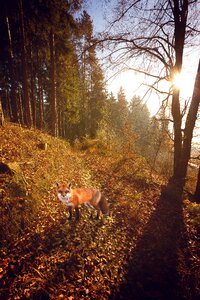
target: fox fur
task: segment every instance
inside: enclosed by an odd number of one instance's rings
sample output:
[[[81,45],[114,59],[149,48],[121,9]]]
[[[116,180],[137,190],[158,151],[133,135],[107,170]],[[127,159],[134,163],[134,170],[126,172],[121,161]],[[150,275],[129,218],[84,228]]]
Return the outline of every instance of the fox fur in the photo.
[[[71,220],[72,216],[72,209],[75,208],[76,213],[76,217],[78,220],[80,216],[79,211],[79,206],[83,204],[87,207],[95,209],[97,212],[97,219],[99,218],[100,214],[107,215],[109,212],[109,206],[107,200],[103,194],[98,190],[94,188],[76,188],[72,189],[71,184],[61,183],[57,183],[57,195],[59,200],[67,206],[69,214],[69,217]]]

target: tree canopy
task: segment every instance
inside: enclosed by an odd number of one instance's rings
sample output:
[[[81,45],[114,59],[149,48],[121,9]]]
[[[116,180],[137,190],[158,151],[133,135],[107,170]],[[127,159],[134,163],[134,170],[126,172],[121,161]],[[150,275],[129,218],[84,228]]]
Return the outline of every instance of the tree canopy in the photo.
[[[171,105],[171,117],[173,121],[174,157],[172,179],[180,183],[185,181],[188,161],[190,157],[192,134],[195,124],[199,103],[198,75],[192,100],[187,107],[182,105],[180,101],[180,90],[173,83],[174,76],[182,70],[185,50],[198,47],[200,27],[199,20],[196,16],[199,9],[199,1],[179,1],[175,0],[151,1],[120,1],[116,3],[115,17],[100,38],[94,38],[93,23],[89,13],[83,9],[84,2],[80,0],[69,2],[62,0],[37,1],[9,0],[2,5],[0,32],[1,36],[0,71],[0,90],[2,105],[5,116],[13,121],[29,127],[36,127],[46,130],[55,136],[61,136],[73,142],[84,137],[96,138],[104,133],[109,141],[111,136],[128,147],[134,148],[151,157],[150,150],[162,134],[158,133],[157,137],[151,138],[149,134],[155,125],[142,98],[132,94],[132,99],[129,104],[122,86],[119,90],[117,97],[108,94],[101,62],[97,55],[97,47],[101,42],[106,48],[107,54],[112,65],[135,70],[150,78],[148,88],[159,94],[165,106]],[[162,82],[171,82],[167,89],[163,90]],[[158,130],[162,132],[161,119],[156,126]],[[185,112],[189,112],[187,118],[185,123]]]
[[[197,75],[194,89],[194,93],[187,107],[182,106],[180,100],[180,89],[174,84],[174,80],[181,71],[183,67],[183,61],[188,50],[193,51],[199,46],[200,30],[200,22],[196,15],[200,10],[199,1],[190,1],[186,0],[182,1],[175,0],[151,1],[118,1],[113,20],[111,20],[109,30],[105,33],[101,35],[101,43],[106,44],[110,52],[108,55],[111,63],[126,69],[131,69],[141,73],[151,79],[147,85],[150,90],[162,95],[162,102],[170,105],[173,122],[174,156],[172,181],[177,183],[180,187],[184,185],[191,148],[192,134],[197,116],[200,98],[198,86],[199,70],[197,65]],[[186,110],[188,112],[186,124],[184,118]],[[163,82],[169,82],[167,89]]]

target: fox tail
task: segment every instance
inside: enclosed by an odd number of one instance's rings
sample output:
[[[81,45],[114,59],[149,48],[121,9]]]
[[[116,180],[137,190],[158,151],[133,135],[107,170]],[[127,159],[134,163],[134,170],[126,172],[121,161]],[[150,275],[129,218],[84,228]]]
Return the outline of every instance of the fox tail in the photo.
[[[96,191],[95,195],[93,196],[93,200],[91,204],[92,204],[93,207],[98,207],[103,214],[107,214],[108,216],[109,212],[109,206],[108,202],[106,198],[100,191]]]

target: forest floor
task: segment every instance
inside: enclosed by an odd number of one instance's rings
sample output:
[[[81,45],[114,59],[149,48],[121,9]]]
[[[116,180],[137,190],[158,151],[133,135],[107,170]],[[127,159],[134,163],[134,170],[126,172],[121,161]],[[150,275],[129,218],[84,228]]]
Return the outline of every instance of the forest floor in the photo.
[[[78,300],[83,299],[118,300],[171,300],[175,299],[196,300],[200,298],[200,276],[199,225],[192,221],[192,212],[188,199],[181,201],[161,196],[161,180],[155,176],[149,180],[148,173],[144,171],[144,161],[136,155],[118,157],[101,155],[94,153],[86,153],[71,149],[67,143],[36,131],[21,128],[15,125],[8,124],[1,131],[1,161],[9,166],[15,166],[15,174],[0,173],[2,198],[1,215],[0,286],[0,299],[49,299]],[[82,206],[80,220],[68,220],[66,210],[56,198],[55,182],[65,180],[83,186],[92,186],[100,188],[109,200],[111,215],[99,220],[90,220],[90,212]],[[43,150],[37,147],[40,142],[47,143],[47,149]],[[23,175],[18,175],[20,167]],[[20,184],[25,185],[19,189]]]

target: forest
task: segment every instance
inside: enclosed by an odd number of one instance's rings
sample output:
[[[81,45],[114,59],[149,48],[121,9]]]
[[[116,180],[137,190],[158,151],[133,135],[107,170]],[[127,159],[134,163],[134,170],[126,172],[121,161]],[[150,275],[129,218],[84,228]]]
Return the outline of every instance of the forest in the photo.
[[[200,66],[199,46],[200,40],[200,2],[193,0],[170,0],[152,1],[140,0],[103,0],[100,4],[105,7],[107,24],[104,31],[95,32],[94,21],[86,8],[99,1],[75,0],[8,0],[1,4],[0,19],[0,217],[0,299],[46,299],[151,300],[195,300],[200,298],[200,254],[199,250],[200,232],[200,187],[199,140]],[[108,203],[109,213],[105,215],[102,210],[99,220],[90,216],[94,205],[79,205],[80,219],[76,219],[74,209],[70,220],[69,205],[61,203],[57,187],[60,183],[71,184],[73,188],[82,187],[100,190]],[[117,94],[110,92],[106,71],[113,69],[118,73],[130,70],[144,77],[142,85],[146,88],[143,94],[134,93],[128,100],[125,86],[118,86]],[[193,55],[197,57],[192,93],[188,98],[182,94],[182,86],[177,84],[177,78],[186,67]],[[148,96],[154,104],[159,97],[159,107],[156,114],[152,115],[148,103]]]

